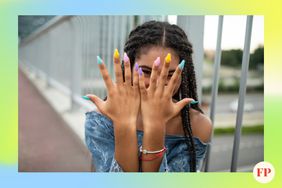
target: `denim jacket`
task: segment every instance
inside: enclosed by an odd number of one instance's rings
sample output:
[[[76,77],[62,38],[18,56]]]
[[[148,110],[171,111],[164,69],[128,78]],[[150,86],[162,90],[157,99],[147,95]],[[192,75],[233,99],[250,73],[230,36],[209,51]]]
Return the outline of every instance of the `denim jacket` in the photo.
[[[85,129],[85,138],[86,144],[88,148],[92,154],[92,163],[94,166],[96,172],[123,172],[123,170],[114,157],[115,148],[114,133],[113,124],[111,120],[105,116],[95,111],[91,111],[86,113]],[[185,137],[176,135],[165,135],[165,146],[167,149],[163,156],[163,158],[158,172],[186,172],[190,171],[188,150],[187,146],[185,142]],[[207,149],[207,143],[203,143],[199,138],[193,137],[195,145],[196,151],[196,166],[198,172],[200,168]],[[143,132],[138,130],[137,129],[138,149],[142,144]],[[139,156],[141,155],[139,152]]]

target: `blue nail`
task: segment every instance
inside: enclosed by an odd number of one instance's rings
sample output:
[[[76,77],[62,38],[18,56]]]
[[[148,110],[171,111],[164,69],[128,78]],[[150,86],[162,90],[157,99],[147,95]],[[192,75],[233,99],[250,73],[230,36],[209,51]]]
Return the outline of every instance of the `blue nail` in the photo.
[[[179,69],[183,70],[184,67],[186,62],[184,61],[186,60],[182,60],[180,64],[178,65]]]
[[[90,98],[86,96],[82,96],[83,99],[88,100],[92,100]]]
[[[98,55],[97,58],[97,62],[98,64],[102,64],[103,62],[103,61]]]
[[[193,104],[198,104],[200,102],[198,101],[191,101],[190,104],[195,105]]]

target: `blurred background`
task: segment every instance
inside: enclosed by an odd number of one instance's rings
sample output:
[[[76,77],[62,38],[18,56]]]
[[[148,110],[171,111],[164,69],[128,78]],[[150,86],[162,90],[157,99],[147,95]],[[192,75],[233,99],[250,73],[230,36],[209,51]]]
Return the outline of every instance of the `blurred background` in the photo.
[[[138,25],[150,20],[166,21],[180,26],[187,34],[193,45],[194,52],[193,57],[197,78],[199,100],[205,113],[213,119],[214,132],[208,157],[210,162],[204,163],[202,171],[216,171],[229,172],[234,154],[239,156],[236,162],[236,171],[252,171],[255,164],[263,160],[264,96],[264,21],[263,16],[254,16],[251,24],[252,30],[250,38],[246,37],[247,16],[191,16],[162,15],[158,16],[18,16],[19,60],[19,171],[91,171],[91,157],[84,143],[84,112],[96,109],[93,104],[84,100],[80,97],[88,93],[94,93],[102,98],[106,96],[105,86],[96,63],[96,56],[100,55],[104,60],[111,75],[113,77],[112,53],[116,47],[123,55],[123,47],[131,30]],[[237,150],[234,141],[235,137],[236,125],[242,127],[237,135],[238,146]],[[244,54],[248,61],[244,72]],[[249,42],[250,46],[249,50],[243,47]],[[240,86],[242,91],[239,98]]]

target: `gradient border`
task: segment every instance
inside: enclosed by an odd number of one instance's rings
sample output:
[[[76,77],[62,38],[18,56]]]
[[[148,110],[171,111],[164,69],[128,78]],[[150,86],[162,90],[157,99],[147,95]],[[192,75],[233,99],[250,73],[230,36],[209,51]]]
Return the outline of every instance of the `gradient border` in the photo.
[[[211,188],[228,187],[282,187],[281,174],[282,165],[279,153],[281,138],[280,134],[282,129],[280,125],[282,119],[280,105],[282,106],[282,90],[280,81],[282,77],[280,71],[282,67],[281,59],[282,29],[282,3],[278,0],[269,1],[263,0],[231,0],[227,1],[221,0],[216,0],[212,2],[207,0],[176,0],[172,1],[164,0],[151,1],[147,0],[140,1],[130,0],[111,1],[107,0],[102,1],[86,0],[81,1],[67,0],[0,0],[0,26],[1,30],[0,37],[0,83],[1,89],[0,96],[0,109],[1,113],[0,124],[0,187],[52,187],[79,187],[77,186],[90,187],[100,186],[107,187],[164,187],[203,187],[207,186]],[[264,15],[265,27],[265,76],[265,87],[264,100],[265,104],[264,153],[264,160],[272,163],[276,171],[275,178],[269,184],[259,184],[253,177],[253,173],[201,173],[197,174],[185,173],[174,173],[166,174],[150,173],[142,174],[138,173],[124,174],[102,173],[18,173],[17,161],[18,157],[18,61],[18,54],[17,23],[18,15],[132,15],[158,15],[162,14],[193,15]]]

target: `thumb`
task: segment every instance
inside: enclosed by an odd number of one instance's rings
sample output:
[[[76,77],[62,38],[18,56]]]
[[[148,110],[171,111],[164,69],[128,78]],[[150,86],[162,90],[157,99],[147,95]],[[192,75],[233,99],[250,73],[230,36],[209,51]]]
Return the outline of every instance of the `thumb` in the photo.
[[[104,101],[97,96],[92,94],[87,94],[86,97],[88,97],[96,106],[100,112],[103,112],[103,105]]]
[[[191,98],[185,98],[180,101],[176,103],[176,107],[177,113],[181,111],[186,105],[195,100]]]

